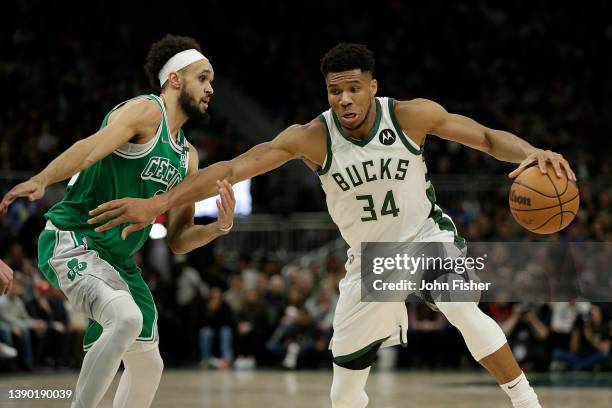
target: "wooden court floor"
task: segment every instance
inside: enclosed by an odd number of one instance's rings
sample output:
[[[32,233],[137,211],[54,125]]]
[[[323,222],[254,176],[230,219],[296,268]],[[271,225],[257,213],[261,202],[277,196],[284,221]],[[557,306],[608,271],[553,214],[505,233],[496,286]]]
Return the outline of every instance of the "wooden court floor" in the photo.
[[[331,379],[331,371],[300,371],[296,372],[268,371],[237,372],[232,371],[166,370],[152,407],[230,407],[297,408],[330,407],[328,396]],[[483,373],[441,373],[396,371],[398,372],[374,372],[368,381],[367,390],[370,400],[369,407],[385,408],[424,407],[481,408],[511,408],[509,401],[503,392]],[[544,408],[612,408],[612,375],[608,374],[546,375],[530,376]],[[76,373],[51,373],[40,375],[0,375],[0,407],[69,407],[68,401],[42,401],[38,400],[18,401],[8,399],[8,390],[16,388],[29,389],[74,389]],[[111,407],[113,394],[118,382],[118,375],[100,407]]]

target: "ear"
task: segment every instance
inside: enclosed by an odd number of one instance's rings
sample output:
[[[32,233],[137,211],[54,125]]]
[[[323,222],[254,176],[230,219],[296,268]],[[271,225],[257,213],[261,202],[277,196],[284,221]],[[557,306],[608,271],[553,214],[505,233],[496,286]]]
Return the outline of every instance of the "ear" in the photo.
[[[170,72],[168,79],[169,86],[175,89],[180,89],[181,83],[181,79],[179,75],[175,72]]]
[[[372,79],[370,83],[370,87],[372,95],[374,95],[374,97],[377,93],[378,87],[377,81],[376,79]]]

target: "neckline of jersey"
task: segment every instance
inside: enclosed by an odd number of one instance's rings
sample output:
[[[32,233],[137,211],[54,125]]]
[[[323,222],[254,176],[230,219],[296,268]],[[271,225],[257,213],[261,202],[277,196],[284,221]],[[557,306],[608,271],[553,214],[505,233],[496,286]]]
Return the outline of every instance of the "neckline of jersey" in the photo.
[[[362,139],[355,139],[345,134],[339,121],[336,115],[332,109],[332,114],[334,121],[335,126],[344,139],[358,146],[363,147],[367,145],[374,137],[379,129],[382,116],[382,108],[379,99],[375,97],[376,116],[374,124],[370,132],[366,138]]]
[[[162,108],[162,113],[165,120],[166,128],[168,135],[169,142],[173,150],[177,153],[181,154],[181,146],[182,142],[183,141],[179,140],[181,133],[182,128],[179,128],[176,135],[177,140],[174,140],[169,124],[168,116],[166,111],[164,98],[153,94],[151,95],[158,98],[161,104]]]

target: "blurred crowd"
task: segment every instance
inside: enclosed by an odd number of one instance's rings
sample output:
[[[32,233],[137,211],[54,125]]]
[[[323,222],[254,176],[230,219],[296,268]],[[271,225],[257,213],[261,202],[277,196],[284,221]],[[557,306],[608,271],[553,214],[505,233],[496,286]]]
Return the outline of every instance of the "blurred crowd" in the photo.
[[[156,301],[160,339],[160,349],[167,366],[200,366],[204,368],[245,370],[263,366],[290,369],[330,367],[332,357],[328,348],[332,333],[333,314],[338,297],[338,283],[345,273],[343,264],[333,255],[321,262],[313,262],[305,268],[294,266],[284,267],[274,259],[262,259],[255,263],[248,254],[241,254],[236,262],[226,263],[222,252],[213,251],[207,269],[197,269],[187,256],[175,256],[172,260],[171,278],[167,279],[157,267],[145,260],[148,247],[137,258]],[[611,370],[610,350],[612,338],[612,303],[599,304],[582,301],[549,303],[482,303],[480,307],[500,324],[518,361],[525,371]],[[49,286],[19,243],[14,241],[3,259],[18,272],[10,293],[0,299],[0,371],[42,368],[78,368],[83,355],[80,346],[87,322],[82,314],[74,312],[59,291]],[[380,360],[381,368],[454,369],[475,366],[459,333],[443,316],[422,303],[406,303],[409,315],[408,347],[399,348]]]
[[[39,170],[71,144],[95,131],[109,108],[135,95],[150,92],[142,67],[149,44],[169,32],[195,36],[215,66],[216,75],[226,77],[275,117],[281,117],[287,124],[308,122],[327,107],[324,84],[317,63],[324,52],[340,40],[365,42],[376,54],[380,95],[404,99],[423,97],[438,101],[449,110],[475,118],[488,126],[510,130],[536,145],[563,153],[577,172],[581,194],[581,210],[570,227],[549,239],[572,241],[612,241],[612,140],[608,136],[612,118],[605,110],[612,94],[612,82],[603,80],[611,69],[612,26],[604,11],[575,5],[497,5],[480,2],[410,3],[388,0],[371,4],[375,12],[316,2],[269,2],[263,14],[257,2],[241,4],[241,13],[231,13],[232,27],[228,30],[226,3],[218,0],[188,5],[190,16],[203,15],[206,19],[171,16],[161,24],[144,24],[147,11],[125,1],[109,23],[104,2],[88,5],[89,16],[60,24],[72,11],[68,5],[23,0],[7,3],[7,15],[15,16],[1,26],[0,89],[6,90],[0,110],[0,195],[23,177]],[[329,366],[331,357],[328,348],[339,280],[344,276],[343,260],[332,256],[303,268],[288,267],[272,256],[253,259],[247,253],[229,261],[213,246],[185,257],[170,258],[163,271],[153,258],[150,242],[139,256],[143,272],[157,302],[162,353],[167,365],[247,369],[261,365],[291,368]],[[60,292],[46,284],[36,267],[37,240],[49,202],[17,202],[0,222],[0,257],[18,272],[10,295],[0,298],[0,371],[41,367],[79,367],[82,354],[79,346],[88,321],[69,307]],[[579,302],[540,304],[487,303],[481,306],[501,324],[523,369],[586,370],[610,368],[611,306]],[[461,367],[473,364],[458,332],[442,316],[423,305],[409,304],[410,329],[407,349],[399,349],[391,364],[403,367]],[[438,188],[439,200],[468,241],[535,239],[510,219],[506,185],[475,194],[461,196]],[[325,204],[315,176],[304,169],[303,187],[265,175],[253,180],[254,212],[325,211]],[[475,151],[431,137],[426,142],[425,155],[432,178],[449,175],[505,174],[510,167]],[[249,146],[231,124],[215,116],[214,98],[211,106],[212,122],[204,129],[188,124],[187,136],[200,152],[200,167],[240,154]],[[286,191],[308,191],[308,200]],[[272,197],[286,196],[281,206]]]

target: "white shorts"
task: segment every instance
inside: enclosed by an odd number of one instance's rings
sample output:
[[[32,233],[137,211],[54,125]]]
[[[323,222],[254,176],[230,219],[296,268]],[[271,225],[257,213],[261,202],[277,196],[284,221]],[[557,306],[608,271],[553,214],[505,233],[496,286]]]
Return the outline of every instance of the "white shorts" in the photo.
[[[345,278],[340,281],[339,288],[340,293],[334,316],[333,325],[334,331],[330,346],[334,358],[342,357],[346,359],[373,344],[380,343],[380,348],[402,344],[406,345],[408,322],[407,308],[405,302],[361,302],[361,259],[357,251],[350,248],[347,253],[348,257],[345,267],[347,272]],[[454,242],[455,238],[454,232],[441,229],[429,218],[417,236],[414,242]]]

